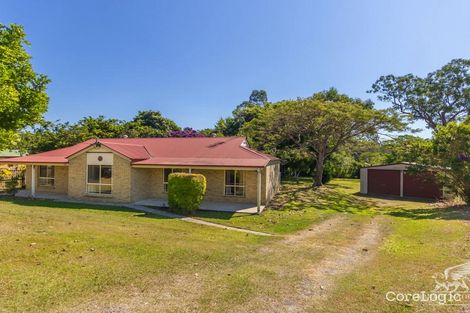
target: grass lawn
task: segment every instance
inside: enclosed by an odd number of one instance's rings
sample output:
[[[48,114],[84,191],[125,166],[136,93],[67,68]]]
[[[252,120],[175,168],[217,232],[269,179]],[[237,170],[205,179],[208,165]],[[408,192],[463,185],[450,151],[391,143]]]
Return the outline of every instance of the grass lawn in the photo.
[[[263,212],[260,216],[237,213],[202,211],[197,211],[194,215],[199,218],[217,223],[277,234],[286,234],[301,230],[336,213],[350,213],[360,215],[372,215],[388,213],[393,214],[399,214],[409,209],[431,208],[429,201],[415,199],[411,200],[404,200],[396,197],[384,198],[375,198],[359,195],[359,179],[335,179],[319,190],[312,190],[311,183],[307,179],[299,182],[284,182],[283,187],[278,195],[270,204],[269,209]]]
[[[433,274],[470,260],[470,209],[463,207],[447,207],[426,202],[388,198],[377,199],[358,195],[358,180],[337,179],[321,189],[312,190],[307,182],[285,183],[279,196],[261,216],[206,212],[197,213],[199,218],[235,226],[270,232],[281,236],[261,237],[188,223],[183,221],[157,217],[120,208],[39,201],[2,199],[0,205],[0,312],[224,312],[287,312],[464,312],[460,306],[445,306],[411,303],[395,303],[384,300],[387,291],[406,292],[431,291],[434,287]]]
[[[0,310],[5,312],[20,311],[41,312],[53,307],[64,305],[111,288],[133,284],[138,287],[142,279],[149,276],[163,277],[177,273],[180,275],[191,274],[198,268],[216,267],[247,253],[255,246],[262,242],[264,238],[215,229],[170,219],[161,218],[114,207],[108,207],[74,204],[52,203],[47,201],[9,200],[0,202],[0,287]]]

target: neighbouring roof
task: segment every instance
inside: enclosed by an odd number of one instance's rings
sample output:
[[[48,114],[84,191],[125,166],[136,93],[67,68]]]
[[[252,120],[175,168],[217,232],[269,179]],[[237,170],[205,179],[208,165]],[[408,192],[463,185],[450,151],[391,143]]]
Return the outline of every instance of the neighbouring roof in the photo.
[[[5,158],[16,157],[21,156],[21,152],[20,154],[19,150],[0,150],[0,158]]]
[[[79,144],[69,147],[21,157],[5,159],[0,161],[6,163],[67,164],[70,158],[76,154],[98,143],[130,159],[133,165],[146,166],[203,166],[226,167],[264,167],[271,161],[279,160],[269,155],[258,152],[248,147],[244,137],[197,137],[195,138],[120,138],[95,140],[91,139]]]

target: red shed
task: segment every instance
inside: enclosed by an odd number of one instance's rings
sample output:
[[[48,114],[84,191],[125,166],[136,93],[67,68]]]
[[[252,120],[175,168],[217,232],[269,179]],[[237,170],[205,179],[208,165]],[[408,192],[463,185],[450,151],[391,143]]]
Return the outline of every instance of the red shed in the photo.
[[[416,173],[408,172],[408,168],[412,165],[408,163],[393,164],[367,167],[361,169],[361,193],[366,194],[375,194],[390,195],[404,197],[412,197],[438,199],[443,197],[443,186],[438,182],[435,171],[429,170],[424,172]]]

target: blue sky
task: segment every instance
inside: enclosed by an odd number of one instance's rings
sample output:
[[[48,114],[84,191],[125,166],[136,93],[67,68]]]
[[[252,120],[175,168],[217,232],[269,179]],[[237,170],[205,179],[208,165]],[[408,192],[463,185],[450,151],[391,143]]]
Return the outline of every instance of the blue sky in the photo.
[[[376,99],[366,92],[380,75],[413,73],[423,75],[438,68],[453,58],[470,57],[470,1],[295,1],[220,1],[90,1],[0,0],[0,23],[16,23],[24,25],[30,42],[35,69],[51,78],[52,82],[49,87],[50,104],[46,119],[73,122],[87,115],[130,119],[139,110],[159,110],[166,116],[173,119],[181,126],[199,128],[212,127],[219,117],[228,116],[235,106],[247,98],[252,89],[265,89],[271,101],[308,96],[313,93],[333,86],[350,96]],[[387,105],[378,103],[379,108]]]

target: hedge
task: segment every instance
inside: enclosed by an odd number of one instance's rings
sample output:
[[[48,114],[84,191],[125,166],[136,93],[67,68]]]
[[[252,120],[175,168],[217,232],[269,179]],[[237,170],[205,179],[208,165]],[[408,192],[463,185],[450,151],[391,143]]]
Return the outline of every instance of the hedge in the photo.
[[[204,197],[206,189],[206,178],[200,174],[176,173],[169,174],[168,185],[168,201],[170,209],[180,212],[186,212],[186,213],[194,211],[198,209]]]

